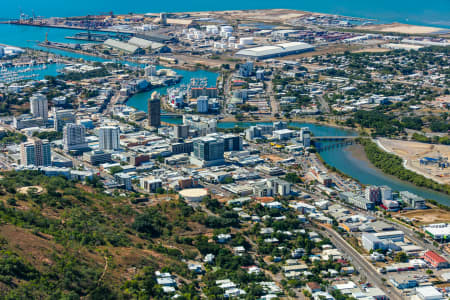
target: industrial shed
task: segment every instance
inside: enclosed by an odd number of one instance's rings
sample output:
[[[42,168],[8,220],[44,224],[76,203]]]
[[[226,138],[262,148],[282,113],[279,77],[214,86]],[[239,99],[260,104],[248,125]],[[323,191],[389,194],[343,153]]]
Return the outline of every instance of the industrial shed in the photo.
[[[130,44],[146,50],[150,50],[153,52],[166,53],[171,52],[171,49],[164,44],[152,41],[151,41],[136,37],[132,37],[128,42],[128,44]]]
[[[175,42],[178,40],[174,37],[154,32],[147,32],[145,33],[140,33],[136,34],[136,37],[147,40],[156,42],[163,43]]]
[[[245,49],[239,51],[234,55],[241,57],[251,58],[256,59],[265,59],[284,56],[296,54],[314,50],[313,46],[309,44],[301,42],[291,42],[289,43],[285,43],[273,45],[263,46]]]
[[[131,54],[141,54],[145,51],[143,49],[137,46],[131,44],[116,40],[112,39],[108,39],[104,42],[104,46],[106,46],[112,48]]]

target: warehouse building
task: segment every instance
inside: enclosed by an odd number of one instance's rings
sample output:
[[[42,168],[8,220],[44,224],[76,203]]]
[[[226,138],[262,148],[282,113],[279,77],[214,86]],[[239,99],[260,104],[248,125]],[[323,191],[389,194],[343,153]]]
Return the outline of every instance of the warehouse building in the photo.
[[[135,37],[132,37],[128,42],[128,44],[130,44],[146,50],[147,51],[162,53],[167,53],[171,52],[171,49],[164,44],[148,40]]]
[[[143,49],[137,46],[131,44],[116,40],[112,39],[108,39],[104,42],[104,46],[111,48],[128,53],[129,54],[141,54],[145,51]]]
[[[260,59],[265,59],[284,56],[297,54],[305,52],[314,50],[313,46],[309,44],[301,42],[292,42],[288,43],[284,43],[280,44],[263,46],[245,49],[238,51],[235,55],[239,57],[243,57],[248,58],[259,60]]]
[[[375,233],[374,235],[381,240],[390,240],[396,242],[403,242],[404,240],[404,232],[400,231],[382,231],[384,232]]]
[[[404,233],[400,231],[388,231],[390,232],[370,233],[363,233],[361,237],[361,241],[364,248],[369,251],[371,250],[375,250],[379,249],[384,250],[389,249],[398,251],[402,249],[395,242],[403,242]]]
[[[381,240],[373,234],[369,233],[363,233],[361,239],[363,247],[368,251],[373,250],[381,249],[382,250],[386,249],[386,247],[382,240]]]
[[[416,294],[419,299],[424,300],[437,300],[444,299],[444,298],[441,292],[438,291],[435,287],[431,286],[423,286],[421,287],[417,287],[416,290]]]
[[[430,251],[425,252],[424,256],[424,260],[429,263],[434,267],[439,269],[448,267],[448,261],[444,258],[433,251],[429,250]]]
[[[449,240],[450,238],[450,224],[446,223],[441,223],[437,224],[433,224],[424,227],[424,231],[428,234],[434,239],[440,242],[445,242]]]

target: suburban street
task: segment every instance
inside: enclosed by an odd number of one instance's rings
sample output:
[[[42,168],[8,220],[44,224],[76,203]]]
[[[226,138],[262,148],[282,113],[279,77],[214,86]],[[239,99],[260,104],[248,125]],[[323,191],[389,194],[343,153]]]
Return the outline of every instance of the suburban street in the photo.
[[[267,83],[267,89],[266,89],[270,99],[270,103],[272,114],[273,115],[278,114],[279,112],[279,103],[276,99],[273,93],[273,84],[271,80],[270,79]]]
[[[374,266],[369,262],[349,244],[340,236],[337,232],[330,228],[325,226],[321,226],[328,234],[328,236],[333,243],[352,259],[351,263],[357,268],[359,272],[364,274],[368,281],[377,286],[381,289],[387,294],[390,299],[397,300],[401,300],[402,298],[395,288],[388,288],[382,280],[382,276],[378,273]]]

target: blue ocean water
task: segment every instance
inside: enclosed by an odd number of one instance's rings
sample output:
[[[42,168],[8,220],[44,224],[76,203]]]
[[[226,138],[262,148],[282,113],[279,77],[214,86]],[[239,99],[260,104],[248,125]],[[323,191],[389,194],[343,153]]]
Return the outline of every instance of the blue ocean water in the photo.
[[[170,2],[137,0],[130,2],[119,0],[101,0],[93,1],[89,0],[67,1],[45,0],[11,0],[2,2],[0,13],[0,18],[17,18],[21,11],[30,15],[34,14],[40,16],[76,16],[90,14],[106,13],[110,11],[117,13],[127,13],[131,12],[140,13],[165,11],[166,12],[251,9],[286,8],[359,17],[373,18],[385,22],[399,22],[420,25],[429,25],[450,28],[450,0],[442,0],[425,1],[417,0],[382,0],[372,1],[350,0],[323,0],[319,1],[289,0],[277,0],[241,1],[237,0],[221,1],[200,0],[186,1],[174,0]]]

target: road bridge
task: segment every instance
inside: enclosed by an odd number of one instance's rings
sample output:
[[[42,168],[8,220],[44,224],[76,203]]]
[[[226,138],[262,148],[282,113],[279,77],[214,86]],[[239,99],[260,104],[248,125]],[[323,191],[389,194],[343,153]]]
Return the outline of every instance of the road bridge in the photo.
[[[360,137],[357,135],[355,136],[315,136],[311,137],[311,140],[314,141],[314,140],[319,141],[331,141],[348,140],[354,140]]]
[[[351,145],[358,142],[357,138],[359,137],[357,136],[323,136],[321,137],[313,137],[311,138],[312,142],[318,152],[321,152]]]
[[[172,117],[182,117],[183,115],[184,114],[172,113],[161,113],[161,116]]]

